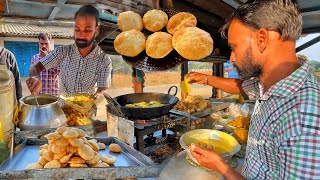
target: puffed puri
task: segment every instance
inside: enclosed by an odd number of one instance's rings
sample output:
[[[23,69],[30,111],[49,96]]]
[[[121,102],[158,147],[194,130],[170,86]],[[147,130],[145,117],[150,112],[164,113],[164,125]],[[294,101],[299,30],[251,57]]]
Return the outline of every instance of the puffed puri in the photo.
[[[174,33],[172,43],[174,49],[183,57],[189,60],[199,60],[204,58],[208,56],[212,53],[213,49],[213,40],[209,33],[199,28],[195,27],[188,27],[179,30]]]
[[[146,42],[146,51],[147,55],[153,58],[162,58],[166,56],[173,50],[172,41],[172,37],[170,34],[163,32],[156,32],[151,35],[148,38]]]
[[[175,32],[186,27],[194,27],[197,25],[197,21],[196,17],[192,14],[187,12],[180,12],[171,17],[168,22],[166,26],[167,31],[171,34],[174,35]]]
[[[143,29],[143,22],[141,16],[139,14],[132,11],[126,11],[121,13],[120,13],[117,21],[118,27],[122,32],[127,31],[134,29],[140,31]]]
[[[121,32],[116,38],[114,41],[114,47],[116,51],[117,52],[122,55],[130,57],[134,57],[141,53],[141,52],[145,50],[146,44],[146,39],[143,33],[139,31],[135,30],[131,30],[129,31]]]
[[[143,19],[143,24],[146,29],[150,31],[155,32],[159,31],[166,26],[166,25],[168,21],[168,16],[164,11],[160,10],[153,9],[144,14]]]

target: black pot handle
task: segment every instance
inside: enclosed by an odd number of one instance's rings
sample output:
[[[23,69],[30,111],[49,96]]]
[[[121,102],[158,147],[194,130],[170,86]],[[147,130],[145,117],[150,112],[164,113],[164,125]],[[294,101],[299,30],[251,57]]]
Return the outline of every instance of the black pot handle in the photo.
[[[171,95],[176,96],[178,91],[178,87],[174,85],[172,86],[168,89],[168,94]],[[175,87],[175,92],[172,94],[170,93],[173,87],[174,89]]]

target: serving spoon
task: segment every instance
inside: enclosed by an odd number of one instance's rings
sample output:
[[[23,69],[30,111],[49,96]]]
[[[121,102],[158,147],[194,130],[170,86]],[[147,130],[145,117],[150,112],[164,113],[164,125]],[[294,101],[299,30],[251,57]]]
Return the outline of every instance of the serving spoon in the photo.
[[[37,106],[39,106],[39,103],[36,96],[35,95],[33,96],[36,102]]]

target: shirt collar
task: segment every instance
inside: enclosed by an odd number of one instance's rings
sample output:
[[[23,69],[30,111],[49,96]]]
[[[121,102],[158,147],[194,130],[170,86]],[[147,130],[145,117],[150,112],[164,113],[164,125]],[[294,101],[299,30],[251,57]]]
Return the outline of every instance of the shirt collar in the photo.
[[[72,47],[75,52],[81,57],[84,59],[90,59],[94,57],[99,50],[101,48],[96,44],[95,43],[95,47],[86,57],[82,57],[82,55],[81,55],[77,46],[75,42]]]
[[[269,97],[273,96],[284,97],[289,96],[295,93],[303,84],[307,78],[309,74],[309,64],[306,60],[306,62],[290,75],[287,77],[281,80],[274,85],[264,94],[260,90],[260,99],[263,100],[268,100]],[[259,87],[263,88],[262,86]]]

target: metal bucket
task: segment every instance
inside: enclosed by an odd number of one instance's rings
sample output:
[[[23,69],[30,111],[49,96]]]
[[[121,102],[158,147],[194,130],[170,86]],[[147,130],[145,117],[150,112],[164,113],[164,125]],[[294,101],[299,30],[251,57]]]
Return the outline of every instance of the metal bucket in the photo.
[[[31,96],[28,96],[24,97],[20,100],[21,106],[21,113],[19,119],[19,128],[22,130],[31,130],[51,128],[55,128],[61,126],[66,120],[66,118],[61,108],[58,104],[58,97],[42,94],[36,96],[37,99],[39,103],[39,107],[35,101],[35,97]]]

